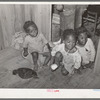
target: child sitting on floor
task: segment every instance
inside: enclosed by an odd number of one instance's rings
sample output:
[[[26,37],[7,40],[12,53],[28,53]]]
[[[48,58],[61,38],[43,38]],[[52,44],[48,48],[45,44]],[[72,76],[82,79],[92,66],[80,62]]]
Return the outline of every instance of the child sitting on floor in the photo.
[[[95,58],[95,50],[94,45],[91,39],[90,38],[89,39],[87,35],[87,31],[84,27],[80,27],[76,29],[76,33],[78,37],[77,47],[82,57],[82,64],[83,68],[88,68],[86,67],[91,68],[93,67],[93,63]]]
[[[40,54],[46,57],[43,65],[47,65],[50,59],[50,55],[48,51],[47,52],[43,52],[45,51],[43,50],[45,45],[49,46],[48,45],[48,42],[41,32],[38,32],[38,29],[36,25],[33,21],[26,21],[23,27],[25,31],[26,35],[27,34],[24,41],[23,46],[24,50],[23,55],[24,57],[28,58],[28,55],[31,54],[31,57],[33,61],[34,66],[34,70],[37,71],[38,69],[38,60],[40,56],[39,57]]]
[[[66,29],[63,34],[63,43],[55,46],[52,51],[51,53],[52,55],[51,64],[51,68],[54,70],[61,66],[61,71],[63,75],[72,74],[75,72],[73,71],[77,72],[81,71],[79,69],[81,65],[81,56],[78,51],[76,47],[75,48],[76,44],[76,40],[77,42],[76,36],[74,30],[70,29]],[[53,69],[53,65],[55,66],[56,63],[56,67],[57,68]]]

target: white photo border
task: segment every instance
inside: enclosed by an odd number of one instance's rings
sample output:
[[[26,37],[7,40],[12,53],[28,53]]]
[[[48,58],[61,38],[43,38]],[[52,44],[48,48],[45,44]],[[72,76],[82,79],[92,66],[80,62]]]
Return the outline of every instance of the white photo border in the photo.
[[[50,90],[52,91],[50,92],[48,92],[48,89],[9,89],[4,88],[6,89],[1,88],[0,91],[0,98],[10,99],[14,98],[19,99],[17,98],[24,99],[22,98],[28,99],[32,99],[36,98],[34,99],[38,98],[36,99],[46,98],[50,99],[50,98],[54,99],[55,98],[61,98],[63,99],[74,98],[72,99],[77,98],[100,98],[100,90],[98,89],[49,89]],[[41,1],[42,2],[38,1],[40,2],[24,2],[26,1],[22,2],[23,1],[19,2],[4,2],[0,1],[0,4],[69,4],[73,5],[77,4],[78,5],[83,4],[81,5],[90,4],[100,4],[100,2],[94,1],[93,1],[83,2],[85,1],[79,2],[80,1],[76,2],[77,1],[72,2],[68,1],[67,3],[67,1],[55,2],[47,2],[49,1],[45,2]],[[54,92],[55,90],[59,90],[59,92]]]

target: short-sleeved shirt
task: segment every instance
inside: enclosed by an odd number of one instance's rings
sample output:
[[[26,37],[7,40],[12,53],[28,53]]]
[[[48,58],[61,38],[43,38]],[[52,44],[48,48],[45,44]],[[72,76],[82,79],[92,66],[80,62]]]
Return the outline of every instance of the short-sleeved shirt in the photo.
[[[79,69],[79,68],[81,65],[81,56],[78,51],[77,49],[76,52],[72,53],[66,52],[65,49],[65,44],[63,43],[61,44],[60,44],[54,47],[51,53],[53,57],[54,55],[55,57],[56,52],[60,51],[62,53],[63,57],[63,63],[66,70],[70,73],[72,73],[74,69],[74,68]]]
[[[91,61],[94,61],[95,57],[95,50],[94,45],[91,39],[89,38],[88,38],[86,43],[85,46],[82,47],[78,45],[76,47],[78,48],[80,55],[81,53],[82,59],[82,63],[83,65],[87,64]]]
[[[29,52],[37,51],[38,52],[43,52],[43,47],[44,49],[45,44],[49,43],[48,42],[42,33],[37,33],[39,34],[35,37],[32,37],[29,35],[26,36],[24,42],[23,47],[25,47],[23,48],[28,47]]]

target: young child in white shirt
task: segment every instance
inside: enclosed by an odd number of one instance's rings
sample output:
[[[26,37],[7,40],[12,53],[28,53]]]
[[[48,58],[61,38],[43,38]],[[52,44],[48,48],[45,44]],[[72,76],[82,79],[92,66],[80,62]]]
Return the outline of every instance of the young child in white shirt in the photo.
[[[27,58],[27,57],[30,53],[33,61],[34,66],[34,70],[37,71],[38,69],[38,63],[39,55],[42,55],[46,57],[43,65],[47,65],[50,59],[50,57],[51,57],[49,52],[47,51],[48,52],[44,52],[44,47],[46,44],[48,48],[49,45],[48,42],[41,32],[39,32],[37,27],[35,23],[32,21],[26,21],[23,27],[25,31],[26,35],[27,34],[24,41],[23,46],[24,49],[23,56]]]
[[[82,64],[83,68],[88,68],[86,67],[91,68],[93,67],[93,65],[95,58],[95,50],[94,45],[91,39],[90,38],[89,39],[87,35],[87,31],[84,27],[80,27],[76,29],[76,33],[78,37],[77,47],[81,55],[82,59]]]
[[[63,75],[73,74],[75,72],[79,72],[79,69],[81,65],[81,56],[78,51],[76,47],[76,41],[77,41],[75,33],[73,29],[66,29],[63,34],[63,43],[55,46],[52,51],[51,54],[52,55],[51,68],[56,64],[57,68],[56,66],[56,69],[60,67],[61,65],[61,71]]]

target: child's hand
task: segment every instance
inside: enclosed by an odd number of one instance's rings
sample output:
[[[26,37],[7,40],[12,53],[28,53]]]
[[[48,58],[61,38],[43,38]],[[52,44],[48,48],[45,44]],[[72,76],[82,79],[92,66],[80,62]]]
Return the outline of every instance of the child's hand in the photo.
[[[23,53],[23,57],[24,55],[26,57],[28,54],[27,50],[26,52],[25,50]]]

